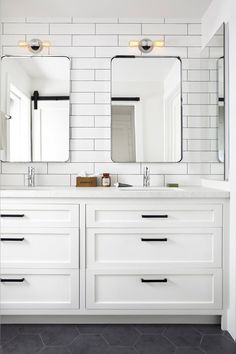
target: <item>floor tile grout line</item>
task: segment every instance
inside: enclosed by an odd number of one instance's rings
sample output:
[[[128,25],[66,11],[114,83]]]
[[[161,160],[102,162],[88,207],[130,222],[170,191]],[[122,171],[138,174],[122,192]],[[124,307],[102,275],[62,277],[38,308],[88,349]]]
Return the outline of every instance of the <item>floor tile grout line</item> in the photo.
[[[44,329],[42,329],[41,333],[20,333],[21,326],[20,324],[16,330],[17,335],[13,336],[12,340],[18,336],[29,336],[40,337],[43,347],[38,350],[37,353],[41,353],[46,348],[50,348],[54,347],[63,348],[67,351],[68,354],[71,354],[69,347],[77,337],[81,336],[85,336],[83,337],[89,336],[96,335],[103,338],[104,342],[108,344],[107,349],[104,354],[108,352],[110,348],[132,348],[136,353],[140,353],[135,346],[140,338],[141,337],[150,335],[154,337],[158,337],[163,338],[172,345],[174,346],[175,350],[173,353],[177,353],[177,349],[182,347],[176,345],[164,334],[167,329],[174,326],[169,324],[162,325],[166,327],[161,333],[153,334],[148,333],[144,334],[139,331],[135,324],[128,325],[134,329],[139,336],[136,342],[131,346],[120,345],[116,346],[110,345],[107,341],[103,334],[104,333],[88,333],[82,334],[79,331],[79,325],[72,325],[73,329],[75,327],[78,334],[69,345],[47,345],[43,342],[41,334],[45,331],[45,328],[49,327],[53,327],[53,324],[45,325]],[[219,333],[202,333],[199,327],[199,330],[196,324],[191,324],[193,325],[188,325],[195,333],[201,336],[200,344],[197,346],[182,346],[188,348],[193,348],[191,349],[197,348],[203,353],[207,354],[207,352],[202,346],[202,342],[205,337],[210,338],[214,337],[219,339],[224,337],[225,343],[231,343],[231,345],[236,345],[234,341],[230,337],[226,335],[229,332],[219,330]],[[181,328],[181,325],[176,324],[175,326],[178,328]],[[211,325],[213,329],[220,326]],[[145,325],[144,323],[140,325]],[[7,342],[8,344],[11,340]],[[125,324],[122,325],[125,326]]]

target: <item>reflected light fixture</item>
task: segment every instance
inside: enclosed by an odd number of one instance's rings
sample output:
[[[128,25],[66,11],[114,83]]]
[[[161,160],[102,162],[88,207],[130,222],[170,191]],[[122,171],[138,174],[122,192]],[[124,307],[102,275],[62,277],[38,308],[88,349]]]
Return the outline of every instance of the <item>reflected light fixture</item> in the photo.
[[[152,51],[154,47],[155,48],[158,47],[160,48],[165,46],[165,44],[164,40],[155,40],[153,41],[147,38],[144,38],[139,41],[137,40],[130,40],[129,45],[129,46],[133,48],[138,47],[140,51],[144,53],[148,53]]]
[[[29,51],[35,54],[40,53],[43,49],[44,48],[49,48],[51,45],[52,44],[48,41],[42,41],[39,39],[33,39],[29,41],[23,41],[23,40],[18,42],[18,46],[22,48],[28,48]]]

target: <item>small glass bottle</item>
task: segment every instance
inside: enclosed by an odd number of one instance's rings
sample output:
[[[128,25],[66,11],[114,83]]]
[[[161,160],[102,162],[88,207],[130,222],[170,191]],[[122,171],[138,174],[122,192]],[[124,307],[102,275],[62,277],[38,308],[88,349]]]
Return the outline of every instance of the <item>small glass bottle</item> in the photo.
[[[111,185],[111,178],[109,173],[103,173],[102,180],[102,186],[105,187],[110,187]]]

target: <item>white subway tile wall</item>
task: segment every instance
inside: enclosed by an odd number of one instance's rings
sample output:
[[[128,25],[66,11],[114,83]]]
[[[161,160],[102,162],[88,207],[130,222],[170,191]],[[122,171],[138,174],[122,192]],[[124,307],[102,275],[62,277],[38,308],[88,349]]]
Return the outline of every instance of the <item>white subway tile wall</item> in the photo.
[[[68,17],[56,18],[33,18],[6,18],[2,20],[1,27],[2,54],[25,55],[29,54],[24,49],[16,47],[19,40],[29,40],[36,37],[52,42],[51,49],[44,50],[43,55],[65,55],[71,57],[71,76],[70,161],[63,163],[32,163],[36,171],[36,183],[40,185],[75,186],[75,176],[82,173],[99,174],[106,172],[112,173],[112,182],[118,181],[138,185],[142,185],[142,171],[146,164],[132,163],[112,163],[110,155],[111,142],[110,137],[110,60],[114,55],[123,54],[134,54],[139,55],[139,51],[128,46],[129,40],[146,37],[165,40],[165,48],[155,49],[150,55],[173,55],[182,57],[183,67],[183,137],[183,161],[179,163],[157,163],[147,164],[150,168],[152,185],[162,185],[169,182],[175,182],[186,185],[199,184],[202,177],[212,179],[223,180],[223,164],[218,162],[217,153],[217,140],[216,71],[214,58],[217,54],[220,41],[216,41],[213,47],[207,49],[201,54],[201,25],[199,19],[143,18],[72,18]],[[27,183],[26,178],[28,163],[1,163],[1,185],[23,185]]]

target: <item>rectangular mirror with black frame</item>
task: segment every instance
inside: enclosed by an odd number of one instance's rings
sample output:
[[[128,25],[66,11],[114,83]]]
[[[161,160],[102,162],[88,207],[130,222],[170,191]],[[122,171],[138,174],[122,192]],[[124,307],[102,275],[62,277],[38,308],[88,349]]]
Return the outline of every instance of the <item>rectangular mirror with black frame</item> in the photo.
[[[69,132],[70,78],[70,60],[66,57],[47,57],[43,56],[25,57],[20,57],[4,56],[1,62],[1,106],[0,129],[1,144],[0,148],[1,160],[8,162],[63,162],[69,160]]]
[[[180,58],[176,57],[155,57],[117,56],[112,59],[111,117],[111,125],[112,147],[111,155],[114,162],[180,162],[182,157],[182,66]]]

